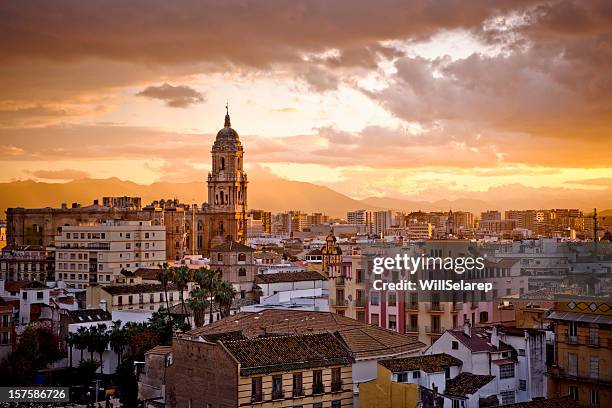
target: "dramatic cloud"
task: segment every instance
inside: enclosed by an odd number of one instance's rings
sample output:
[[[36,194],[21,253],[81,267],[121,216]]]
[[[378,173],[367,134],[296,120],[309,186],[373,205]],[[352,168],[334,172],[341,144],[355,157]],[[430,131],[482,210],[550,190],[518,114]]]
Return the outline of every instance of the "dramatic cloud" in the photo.
[[[165,82],[163,85],[157,86],[150,86],[136,94],[139,96],[162,100],[166,102],[167,106],[178,108],[184,108],[194,104],[203,102],[205,99],[201,93],[187,86],[181,85],[173,86]]]
[[[86,178],[90,177],[90,174],[84,171],[77,170],[71,169],[66,169],[64,170],[41,170],[31,171],[30,174],[36,178],[54,180],[74,180]]]

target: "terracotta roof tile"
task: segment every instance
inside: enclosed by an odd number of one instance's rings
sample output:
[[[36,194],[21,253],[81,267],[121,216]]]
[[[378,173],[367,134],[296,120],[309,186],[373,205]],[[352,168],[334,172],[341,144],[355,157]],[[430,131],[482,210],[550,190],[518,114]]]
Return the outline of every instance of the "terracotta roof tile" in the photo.
[[[299,369],[307,369],[317,367],[325,367],[333,365],[347,365],[353,362],[350,351],[336,335],[329,333],[297,335],[263,337],[232,341],[222,341],[227,350],[240,362],[240,373],[244,376]]]
[[[409,371],[420,370],[430,373],[445,371],[446,368],[452,366],[462,366],[462,361],[454,357],[444,353],[436,354],[390,359],[378,361],[379,363],[394,373]]]
[[[465,396],[473,394],[490,382],[495,378],[495,376],[485,375],[477,375],[469,373],[461,373],[452,379],[446,380],[446,385],[444,393],[445,394],[457,396]]]
[[[210,251],[217,252],[254,252],[255,249],[235,241],[227,241],[210,249]]]
[[[352,352],[358,358],[376,357],[385,356],[390,357],[394,355],[403,354],[418,350],[423,349],[425,344],[412,337],[389,330],[359,322],[353,319],[333,313],[298,310],[285,310],[267,309],[260,312],[242,312],[188,332],[191,335],[207,335],[228,332],[240,331],[248,338],[277,334],[281,335],[322,333],[327,332],[337,332]]]
[[[257,284],[266,284],[273,283],[290,282],[313,281],[321,280],[323,281],[328,279],[316,271],[303,271],[301,272],[285,272],[265,274],[259,274],[255,276],[254,281]]]

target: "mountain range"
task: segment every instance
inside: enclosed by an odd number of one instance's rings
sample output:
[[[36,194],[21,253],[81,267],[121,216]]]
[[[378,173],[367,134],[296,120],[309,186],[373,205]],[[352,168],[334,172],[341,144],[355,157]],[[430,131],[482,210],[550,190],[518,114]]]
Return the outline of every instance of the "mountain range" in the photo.
[[[478,214],[486,209],[535,208],[560,208],[565,207],[589,209],[596,205],[602,208],[612,208],[612,195],[608,192],[604,194],[576,195],[573,190],[557,189],[573,193],[563,195],[555,193],[554,189],[535,189],[518,185],[504,190],[499,189],[485,193],[466,192],[467,197],[453,200],[442,199],[435,201],[410,200],[385,197],[371,197],[360,200],[352,198],[327,187],[310,183],[276,178],[249,180],[248,201],[249,208],[278,212],[300,209],[309,213],[322,212],[334,217],[345,217],[347,211],[359,209],[374,210],[389,209],[407,211],[445,211],[449,209],[470,211]],[[0,210],[3,215],[7,207],[58,207],[63,203],[69,204],[76,202],[87,206],[103,196],[140,196],[145,204],[160,199],[178,198],[181,202],[201,204],[206,201],[207,190],[204,182],[158,182],[148,185],[141,184],[116,178],[98,179],[87,178],[63,183],[40,182],[29,180],[0,183]]]

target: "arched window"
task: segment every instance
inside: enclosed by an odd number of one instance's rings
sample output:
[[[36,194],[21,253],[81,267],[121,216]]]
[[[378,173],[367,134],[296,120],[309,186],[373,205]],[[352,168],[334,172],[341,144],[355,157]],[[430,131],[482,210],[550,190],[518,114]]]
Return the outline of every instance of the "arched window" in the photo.
[[[246,260],[246,254],[244,253],[240,253],[238,256],[238,261],[243,262],[247,261]]]
[[[224,226],[223,222],[220,222],[219,225],[219,230],[221,235],[223,234],[224,230]]]
[[[243,277],[246,276],[246,269],[244,268],[240,268],[238,271],[238,275],[239,277]]]

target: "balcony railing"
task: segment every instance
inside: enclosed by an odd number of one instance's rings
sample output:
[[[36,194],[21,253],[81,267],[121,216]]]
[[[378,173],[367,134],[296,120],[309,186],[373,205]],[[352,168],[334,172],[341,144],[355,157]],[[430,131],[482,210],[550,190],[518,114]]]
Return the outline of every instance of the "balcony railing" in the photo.
[[[263,400],[263,394],[262,392],[258,392],[251,395],[251,402],[262,402]]]
[[[340,380],[336,381],[332,381],[331,386],[331,391],[334,392],[342,391],[342,381]]]
[[[314,383],[313,386],[313,394],[324,394],[325,392],[325,387],[323,383]]]
[[[330,302],[332,306],[337,307],[348,307],[349,305],[349,301],[346,299],[330,299]]]
[[[445,309],[443,304],[437,303],[430,303],[429,305],[428,303],[427,310],[430,312],[443,312]]]
[[[284,394],[285,394],[283,389],[273,389],[272,392],[272,398],[273,400],[277,400],[284,399]]]
[[[445,328],[439,326],[435,326],[431,327],[430,326],[426,326],[426,333],[431,334],[441,334],[445,332]]]
[[[601,372],[601,370],[595,373],[587,370],[581,370],[577,368],[571,370],[562,366],[554,366],[549,368],[548,373],[551,377],[561,378],[578,382],[584,382],[606,386],[612,386],[612,375]]]
[[[408,310],[413,310],[415,311],[419,309],[418,302],[409,302],[411,303],[407,303],[406,306]]]
[[[366,303],[366,300],[363,298],[357,298],[355,301],[355,306],[358,307],[365,307]]]
[[[304,391],[303,387],[298,387],[300,388],[295,387],[297,388],[293,388],[292,393],[293,398],[297,398],[305,396],[304,395]]]
[[[406,326],[405,332],[408,333],[419,333],[419,327],[417,326]]]

